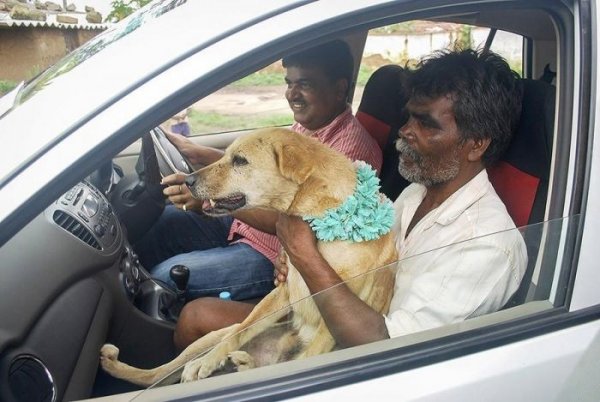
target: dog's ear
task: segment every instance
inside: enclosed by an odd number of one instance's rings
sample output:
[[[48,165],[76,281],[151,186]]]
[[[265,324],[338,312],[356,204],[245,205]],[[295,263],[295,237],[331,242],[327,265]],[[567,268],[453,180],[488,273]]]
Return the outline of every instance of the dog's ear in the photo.
[[[304,183],[313,172],[314,168],[311,158],[307,151],[299,146],[294,144],[287,144],[280,142],[273,144],[273,146],[277,165],[282,176],[291,180],[298,184]]]

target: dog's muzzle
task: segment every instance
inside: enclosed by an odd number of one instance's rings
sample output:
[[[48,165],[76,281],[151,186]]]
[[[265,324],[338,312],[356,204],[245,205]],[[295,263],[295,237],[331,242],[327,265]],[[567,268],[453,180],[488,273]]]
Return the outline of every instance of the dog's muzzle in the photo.
[[[192,174],[188,174],[185,179],[185,183],[190,189],[195,185],[197,177],[196,176],[194,173],[190,173]]]

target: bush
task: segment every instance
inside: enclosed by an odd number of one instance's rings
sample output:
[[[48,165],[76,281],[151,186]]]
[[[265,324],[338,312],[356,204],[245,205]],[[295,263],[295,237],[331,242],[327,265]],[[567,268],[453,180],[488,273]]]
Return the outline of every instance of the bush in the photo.
[[[6,80],[0,80],[0,96],[2,96],[7,93],[9,92],[17,86],[17,82],[10,81]]]

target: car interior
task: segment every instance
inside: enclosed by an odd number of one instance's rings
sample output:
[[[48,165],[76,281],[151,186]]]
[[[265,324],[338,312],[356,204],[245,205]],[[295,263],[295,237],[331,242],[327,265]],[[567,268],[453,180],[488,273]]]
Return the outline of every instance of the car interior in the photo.
[[[140,389],[125,382],[108,377],[98,366],[98,352],[103,343],[111,342],[120,348],[120,360],[147,369],[171,360],[176,354],[172,338],[177,315],[185,301],[185,272],[171,270],[177,289],[153,279],[138,259],[132,246],[151,226],[166,205],[159,178],[171,169],[192,169],[160,139],[162,132],[157,126],[146,133],[61,196],[0,249],[4,274],[0,290],[4,299],[18,303],[18,314],[10,313],[16,306],[2,302],[3,323],[0,327],[0,400],[69,400],[110,395]],[[490,179],[528,245],[529,264],[522,285],[502,311],[455,324],[358,347],[336,351],[302,361],[293,361],[255,370],[258,374],[238,373],[208,379],[206,391],[274,379],[315,366],[344,371],[343,363],[369,356],[385,367],[385,356],[405,354],[408,368],[413,350],[434,347],[441,340],[461,344],[464,335],[548,312],[564,303],[568,273],[562,267],[567,266],[573,246],[572,230],[578,225],[578,215],[563,218],[560,212],[566,196],[555,181],[565,158],[558,151],[570,112],[563,105],[570,92],[557,90],[557,85],[571,79],[564,66],[570,58],[556,25],[569,20],[543,8],[501,9],[494,7],[467,8],[458,12],[417,15],[418,19],[490,28],[484,47],[494,50],[500,30],[521,37],[521,73],[524,95],[521,120],[507,152],[499,162],[488,169]],[[408,98],[403,86],[407,66],[386,62],[375,70],[365,84],[361,99],[354,99],[356,116],[382,148],[384,159],[381,175],[381,190],[393,201],[408,184],[397,172],[398,157],[393,140],[408,116],[402,109]],[[404,15],[375,21],[343,33],[356,55],[356,75],[371,30],[416,17]],[[222,149],[249,129],[190,136],[193,142]],[[263,66],[278,60],[264,59]],[[191,105],[176,105],[180,110]],[[331,34],[318,40],[332,39]]]

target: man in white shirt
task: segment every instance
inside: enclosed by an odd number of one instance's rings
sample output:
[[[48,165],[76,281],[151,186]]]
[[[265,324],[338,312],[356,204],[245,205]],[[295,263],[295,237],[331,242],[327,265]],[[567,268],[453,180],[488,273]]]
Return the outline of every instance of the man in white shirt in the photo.
[[[335,287],[314,298],[333,336],[341,347],[356,345],[448,324],[497,310],[503,306],[517,289],[527,265],[526,247],[522,238],[489,181],[485,168],[499,157],[506,147],[518,121],[521,105],[521,89],[516,75],[502,58],[492,53],[465,50],[439,53],[421,63],[411,78],[410,89],[411,97],[406,107],[411,117],[398,133],[399,173],[414,184],[406,188],[395,203],[397,244],[401,259],[397,269],[395,289],[388,316],[380,315],[359,299],[345,285]],[[343,282],[318,252],[315,238],[309,226],[300,219],[281,215],[277,225],[277,234],[291,261],[301,274],[313,295]],[[278,280],[285,280],[285,267],[278,266]]]
[[[454,322],[500,309],[516,290],[524,273],[527,261],[525,244],[488,179],[486,171],[481,172],[418,222],[407,236],[406,231],[417,209],[427,193],[426,186],[414,184],[405,190],[394,205],[397,217],[394,229],[397,234],[397,247],[399,251],[399,263],[394,294],[386,321],[387,330],[391,337],[419,331]]]

